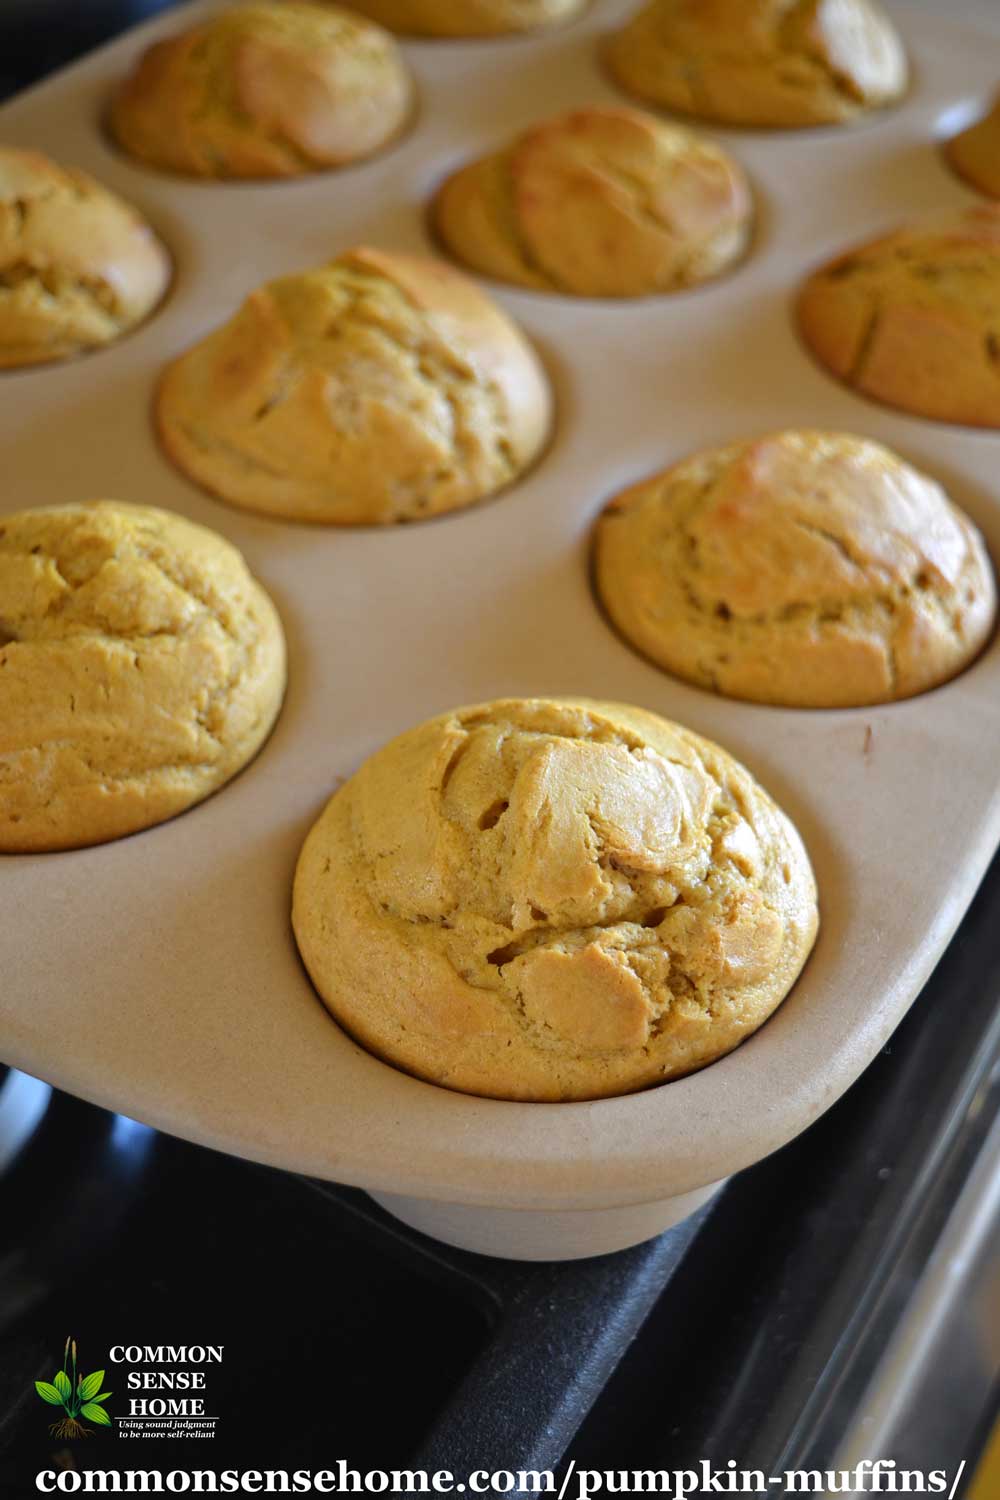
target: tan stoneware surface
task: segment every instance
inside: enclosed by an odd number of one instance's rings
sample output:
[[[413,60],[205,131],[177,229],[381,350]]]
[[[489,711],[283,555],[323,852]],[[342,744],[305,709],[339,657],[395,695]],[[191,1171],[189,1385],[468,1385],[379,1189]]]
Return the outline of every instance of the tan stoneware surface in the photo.
[[[559,429],[537,468],[498,499],[439,520],[398,528],[326,530],[256,518],[216,502],[185,481],[158,453],[148,412],[163,364],[226,318],[254,285],[362,242],[416,252],[429,249],[425,209],[433,189],[454,166],[556,110],[618,98],[598,63],[596,41],[630,9],[630,0],[596,0],[576,22],[547,34],[494,42],[405,43],[422,99],[414,132],[370,163],[285,184],[196,183],[157,175],[115,152],[97,123],[110,90],[144,45],[190,18],[174,10],[1,109],[0,137],[83,167],[143,210],[176,258],[176,283],[152,319],[112,348],[71,363],[2,376],[0,512],[102,496],[174,509],[234,541],[281,610],[290,649],[289,695],[274,734],[251,766],[222,792],[169,824],[101,848],[0,858],[0,1058],[81,1096],[202,1144],[401,1199],[573,1214],[691,1195],[782,1145],[832,1103],[885,1043],[956,926],[1000,838],[1000,647],[995,638],[972,668],[945,687],[903,703],[855,711],[791,711],[730,702],[672,679],[638,657],[610,630],[591,598],[586,563],[588,529],[610,494],[701,447],[792,425],[849,430],[879,439],[944,483],[1000,556],[1000,435],[925,422],[875,406],[832,381],[799,346],[790,314],[793,291],[810,266],[907,218],[975,200],[944,163],[936,141],[979,111],[996,87],[996,47],[988,29],[902,2],[892,8],[915,68],[905,104],[852,127],[788,133],[715,132],[752,174],[760,219],[750,259],[715,285],[627,306],[493,288],[541,349],[557,389]],[[368,1056],[335,1027],[301,970],[288,924],[292,873],[302,839],[336,784],[387,738],[447,707],[513,695],[578,694],[639,704],[717,740],[746,764],[799,825],[817,871],[823,923],[818,945],[792,995],[750,1041],[704,1071],[643,1093],[585,1104],[518,1104],[466,1097],[413,1079]],[[633,1214],[637,1238],[669,1220],[663,1207]]]

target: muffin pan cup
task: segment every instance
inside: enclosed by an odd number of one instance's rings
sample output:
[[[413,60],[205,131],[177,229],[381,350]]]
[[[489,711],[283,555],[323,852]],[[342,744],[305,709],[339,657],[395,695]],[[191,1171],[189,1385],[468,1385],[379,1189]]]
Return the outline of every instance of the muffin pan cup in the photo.
[[[1000,649],[995,638],[970,669],[945,687],[896,705],[849,711],[789,711],[727,701],[682,684],[640,659],[610,631],[590,592],[587,558],[591,522],[613,492],[698,448],[789,426],[831,427],[877,438],[944,483],[1000,558],[1000,435],[921,421],[871,404],[833,382],[797,343],[791,301],[804,273],[839,250],[909,218],[975,198],[943,163],[936,136],[988,100],[995,85],[995,31],[895,6],[915,71],[905,104],[850,128],[780,133],[714,132],[751,171],[761,212],[751,257],[728,277],[691,292],[636,302],[592,302],[491,287],[540,348],[557,390],[558,431],[538,466],[504,495],[461,513],[404,528],[342,530],[283,524],[229,508],[192,487],[159,453],[150,421],[151,396],[166,361],[217,325],[263,279],[323,261],[357,242],[427,251],[426,199],[453,166],[556,110],[617,97],[602,71],[595,43],[632,5],[612,0],[553,33],[496,42],[404,43],[422,94],[415,131],[371,163],[282,184],[196,183],[153,173],[119,155],[99,128],[108,92],[142,47],[205,10],[201,4],[168,13],[0,109],[0,137],[82,166],[144,210],[176,258],[175,286],[156,315],[112,348],[75,362],[2,375],[3,510],[106,496],[167,507],[214,528],[237,545],[282,612],[290,649],[289,694],[273,735],[251,767],[214,797],[170,823],[102,848],[0,859],[0,1058],[85,1098],[211,1147],[368,1190],[407,1221],[467,1247],[530,1258],[598,1253],[648,1236],[690,1211],[723,1179],[790,1140],[839,1096],[890,1037],[958,923],[1000,839]],[[422,1083],[369,1056],[329,1019],[300,965],[288,923],[292,875],[300,843],[335,785],[390,736],[450,706],[527,694],[591,696],[638,704],[717,740],[746,764],[799,826],[818,875],[822,920],[819,942],[796,988],[765,1026],[736,1051],[697,1074],[639,1094],[583,1104],[519,1104],[474,1098]]]

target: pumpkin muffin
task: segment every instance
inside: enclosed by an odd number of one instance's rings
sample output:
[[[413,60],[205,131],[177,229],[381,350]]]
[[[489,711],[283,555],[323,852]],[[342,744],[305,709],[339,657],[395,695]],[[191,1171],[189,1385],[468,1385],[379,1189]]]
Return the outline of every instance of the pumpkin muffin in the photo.
[[[163,297],[172,275],[169,257],[152,230],[136,210],[82,171],[61,166],[39,152],[0,146],[0,367],[14,367],[65,359],[109,344],[147,317]]]
[[[442,262],[358,248],[320,269],[284,277],[255,291],[231,320],[171,364],[160,386],[156,419],[166,453],[194,482],[235,505],[281,518],[340,524],[388,523],[413,520],[466,506],[508,485],[537,458],[551,427],[551,397],[546,377],[529,343],[511,321],[474,283]]]
[[[625,1093],[689,1073],[731,1050],[764,1022],[786,995],[812,947],[817,927],[816,891],[810,865],[795,828],[747,771],[716,745],[641,709],[587,700],[513,699],[448,712],[405,733],[375,753],[334,796],[304,842],[294,881],[293,924],[302,957],[323,1001],[348,1032],[382,1059],[433,1083],[491,1098],[546,1101],[586,1099]]]
[[[797,301],[798,326],[806,344],[825,367],[858,392],[915,415],[931,419],[992,428],[1000,427],[1000,204],[982,204],[926,223],[907,227],[842,254],[813,273],[804,284]]]
[[[117,92],[110,107],[109,124],[114,138],[129,155],[156,168],[187,175],[215,178],[288,178],[340,166],[372,155],[401,132],[412,111],[414,93],[411,77],[394,40],[386,32],[349,10],[291,0],[257,0],[226,9],[148,48]]]
[[[484,37],[535,30],[556,25],[572,18],[583,9],[586,0],[354,0],[353,8],[394,32],[416,36],[437,37]]]
[[[979,532],[937,484],[875,442],[839,433],[789,431],[696,454],[615,498],[599,518],[593,543],[596,591],[611,620],[627,641],[665,670],[727,696],[780,705],[819,708],[859,706],[908,697],[944,682],[962,670],[982,648],[992,628],[996,605],[995,579]]]
[[[744,173],[727,152],[687,130],[629,108],[593,106],[562,115],[524,132],[506,149],[471,162],[447,178],[434,199],[433,220],[438,235],[452,253],[475,270],[526,287],[588,297],[633,297],[676,290],[717,276],[744,255],[750,232],[753,205]]]
[[[907,85],[907,59],[892,23],[874,0],[692,0],[652,0],[610,39],[605,56],[614,78],[629,93],[644,101],[717,123],[736,126],[791,128],[843,123],[900,99]]]
[[[1000,199],[1000,95],[998,95],[989,111],[981,118],[945,142],[944,149],[946,158],[955,172],[987,197]]]
[[[268,596],[250,575],[239,552],[216,534],[160,509],[104,501],[24,511],[0,519],[0,853],[67,849],[105,842],[164,821],[202,800],[239,772],[260,748],[278,715],[285,684],[285,648],[280,621]]]

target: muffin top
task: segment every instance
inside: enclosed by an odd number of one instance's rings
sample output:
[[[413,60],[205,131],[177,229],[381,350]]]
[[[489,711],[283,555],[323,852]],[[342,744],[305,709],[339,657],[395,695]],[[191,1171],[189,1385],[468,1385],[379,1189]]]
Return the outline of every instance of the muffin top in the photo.
[[[0,368],[64,359],[109,343],[147,316],[163,296],[172,274],[168,255],[144,219],[129,205],[81,171],[62,167],[38,152],[0,146]]]
[[[594,571],[598,593],[612,621],[629,642],[667,671],[725,695],[767,703],[816,708],[858,706],[907,697],[943,682],[961,670],[980,651],[992,627],[996,603],[993,573],[978,530],[935,483],[878,443],[839,433],[789,431],[697,454],[616,497],[602,514],[595,532]]]
[[[1000,95],[998,95],[987,113],[968,127],[945,142],[944,149],[946,157],[953,169],[970,184],[989,197],[1000,198]]]
[[[355,0],[353,8],[394,32],[435,37],[468,37],[497,35],[546,27],[569,19],[583,8],[585,0]]]
[[[157,406],[159,430],[168,455],[198,484],[237,505],[284,518],[343,524],[408,521],[467,505],[511,483],[536,457],[550,430],[551,400],[548,383],[533,350],[513,323],[474,283],[442,262],[358,248],[319,269],[278,279],[253,293],[230,321],[171,364],[161,384]]]
[[[822,364],[856,390],[885,403],[923,417],[985,427],[1000,427],[1000,205],[983,204],[903,229],[842,254],[813,273],[804,284],[797,302],[798,324],[804,340]]]
[[[644,100],[704,119],[732,125],[793,128],[843,122],[900,98],[907,84],[906,56],[891,22],[874,0],[652,0],[610,39],[606,58],[614,76],[626,90]]]
[[[0,518],[0,853],[58,850],[100,843],[163,821],[200,800],[233,776],[257,750],[277,716],[285,681],[284,640],[276,611],[235,548],[214,533],[159,509],[103,501],[26,511]]]
[[[477,271],[528,287],[586,296],[627,297],[674,290],[718,275],[745,251],[753,204],[742,169],[725,151],[689,131],[627,107],[591,107],[567,113],[525,131],[507,149],[472,162],[450,176],[438,191],[433,210],[436,229],[449,250]]]
[[[303,960],[324,1001],[349,1032],[376,1054],[417,1076],[465,1092],[519,1100],[584,1099],[629,1092],[697,1069],[734,1047],[765,1020],[787,993],[811,948],[817,927],[816,890],[807,857],[792,824],[746,771],[724,751],[695,734],[639,709],[589,700],[506,700],[445,713],[402,735],[374,754],[334,796],[305,841],[294,880],[293,923]]]
[[[412,109],[413,87],[409,73],[392,37],[350,10],[292,0],[257,0],[225,9],[190,28],[149,47],[113,97],[109,117],[110,130],[124,150],[137,159],[164,170],[203,177],[230,178],[294,177],[368,157],[401,131]]]

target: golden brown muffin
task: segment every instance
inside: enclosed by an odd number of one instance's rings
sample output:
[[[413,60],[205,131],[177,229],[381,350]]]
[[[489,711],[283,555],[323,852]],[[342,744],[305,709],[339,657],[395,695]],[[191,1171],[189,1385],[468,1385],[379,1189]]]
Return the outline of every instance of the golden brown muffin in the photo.
[[[615,498],[599,518],[594,537],[594,574],[599,596],[612,622],[630,643],[665,670],[727,696],[774,704],[818,708],[861,706],[910,696],[946,681],[964,668],[985,644],[997,608],[993,573],[979,532],[937,484],[873,441],[838,433],[789,431],[696,454]]]
[[[0,518],[0,852],[48,851],[101,843],[161,822],[201,801],[241,770],[260,748],[279,711],[285,684],[285,649],[280,621],[269,598],[251,576],[238,552],[217,534],[159,509],[103,501],[26,511]]]
[[[592,700],[503,700],[446,713],[407,732],[375,753],[332,799],[305,841],[294,880],[293,925],[303,960],[325,1004],[350,1033],[377,1055],[420,1077],[457,1090],[505,1099],[569,1101],[625,1093],[690,1072],[728,1052],[765,1021],[789,990],[809,953],[817,928],[816,890],[809,863],[795,828],[744,768],[713,743],[640,709]]]
[[[907,58],[891,22],[874,0],[652,0],[609,40],[606,57],[613,76],[627,92],[645,101],[711,121],[738,126],[794,128],[846,122],[865,112],[900,99],[907,85]]]
[[[395,41],[384,31],[346,9],[287,0],[280,2],[235,5],[147,49],[112,101],[109,123],[116,140],[130,155],[157,168],[189,175],[220,178],[293,178],[368,157],[400,133],[412,111],[413,83]]]
[[[157,421],[163,445],[173,461],[202,487],[238,506],[287,519],[342,524],[387,523],[417,519],[471,504],[512,482],[536,458],[550,430],[551,399],[547,380],[529,344],[511,321],[474,283],[441,262],[363,248],[348,252],[326,267],[276,280],[253,293],[234,318],[168,366],[158,394]]]
[[[132,207],[81,171],[62,167],[38,152],[0,146],[0,368],[60,360],[109,344],[146,317],[163,297],[172,275],[169,257],[150,227]]]
[[[993,198],[1000,198],[1000,94],[987,114],[944,143],[945,156],[952,167],[961,177],[984,194]]]
[[[629,108],[593,106],[562,115],[526,131],[507,149],[474,161],[450,176],[439,189],[433,205],[434,227],[447,248],[475,270],[522,286],[589,297],[632,297],[679,289],[717,276],[743,255],[749,238],[753,206],[745,174],[728,153],[687,130]]]
[[[429,37],[466,37],[491,36],[549,27],[570,19],[582,10],[586,0],[354,0],[353,8],[394,32]]]
[[[982,205],[899,231],[846,252],[810,275],[797,301],[798,324],[804,340],[820,362],[854,389],[879,401],[922,417],[984,427],[1000,427],[1000,205]]]

